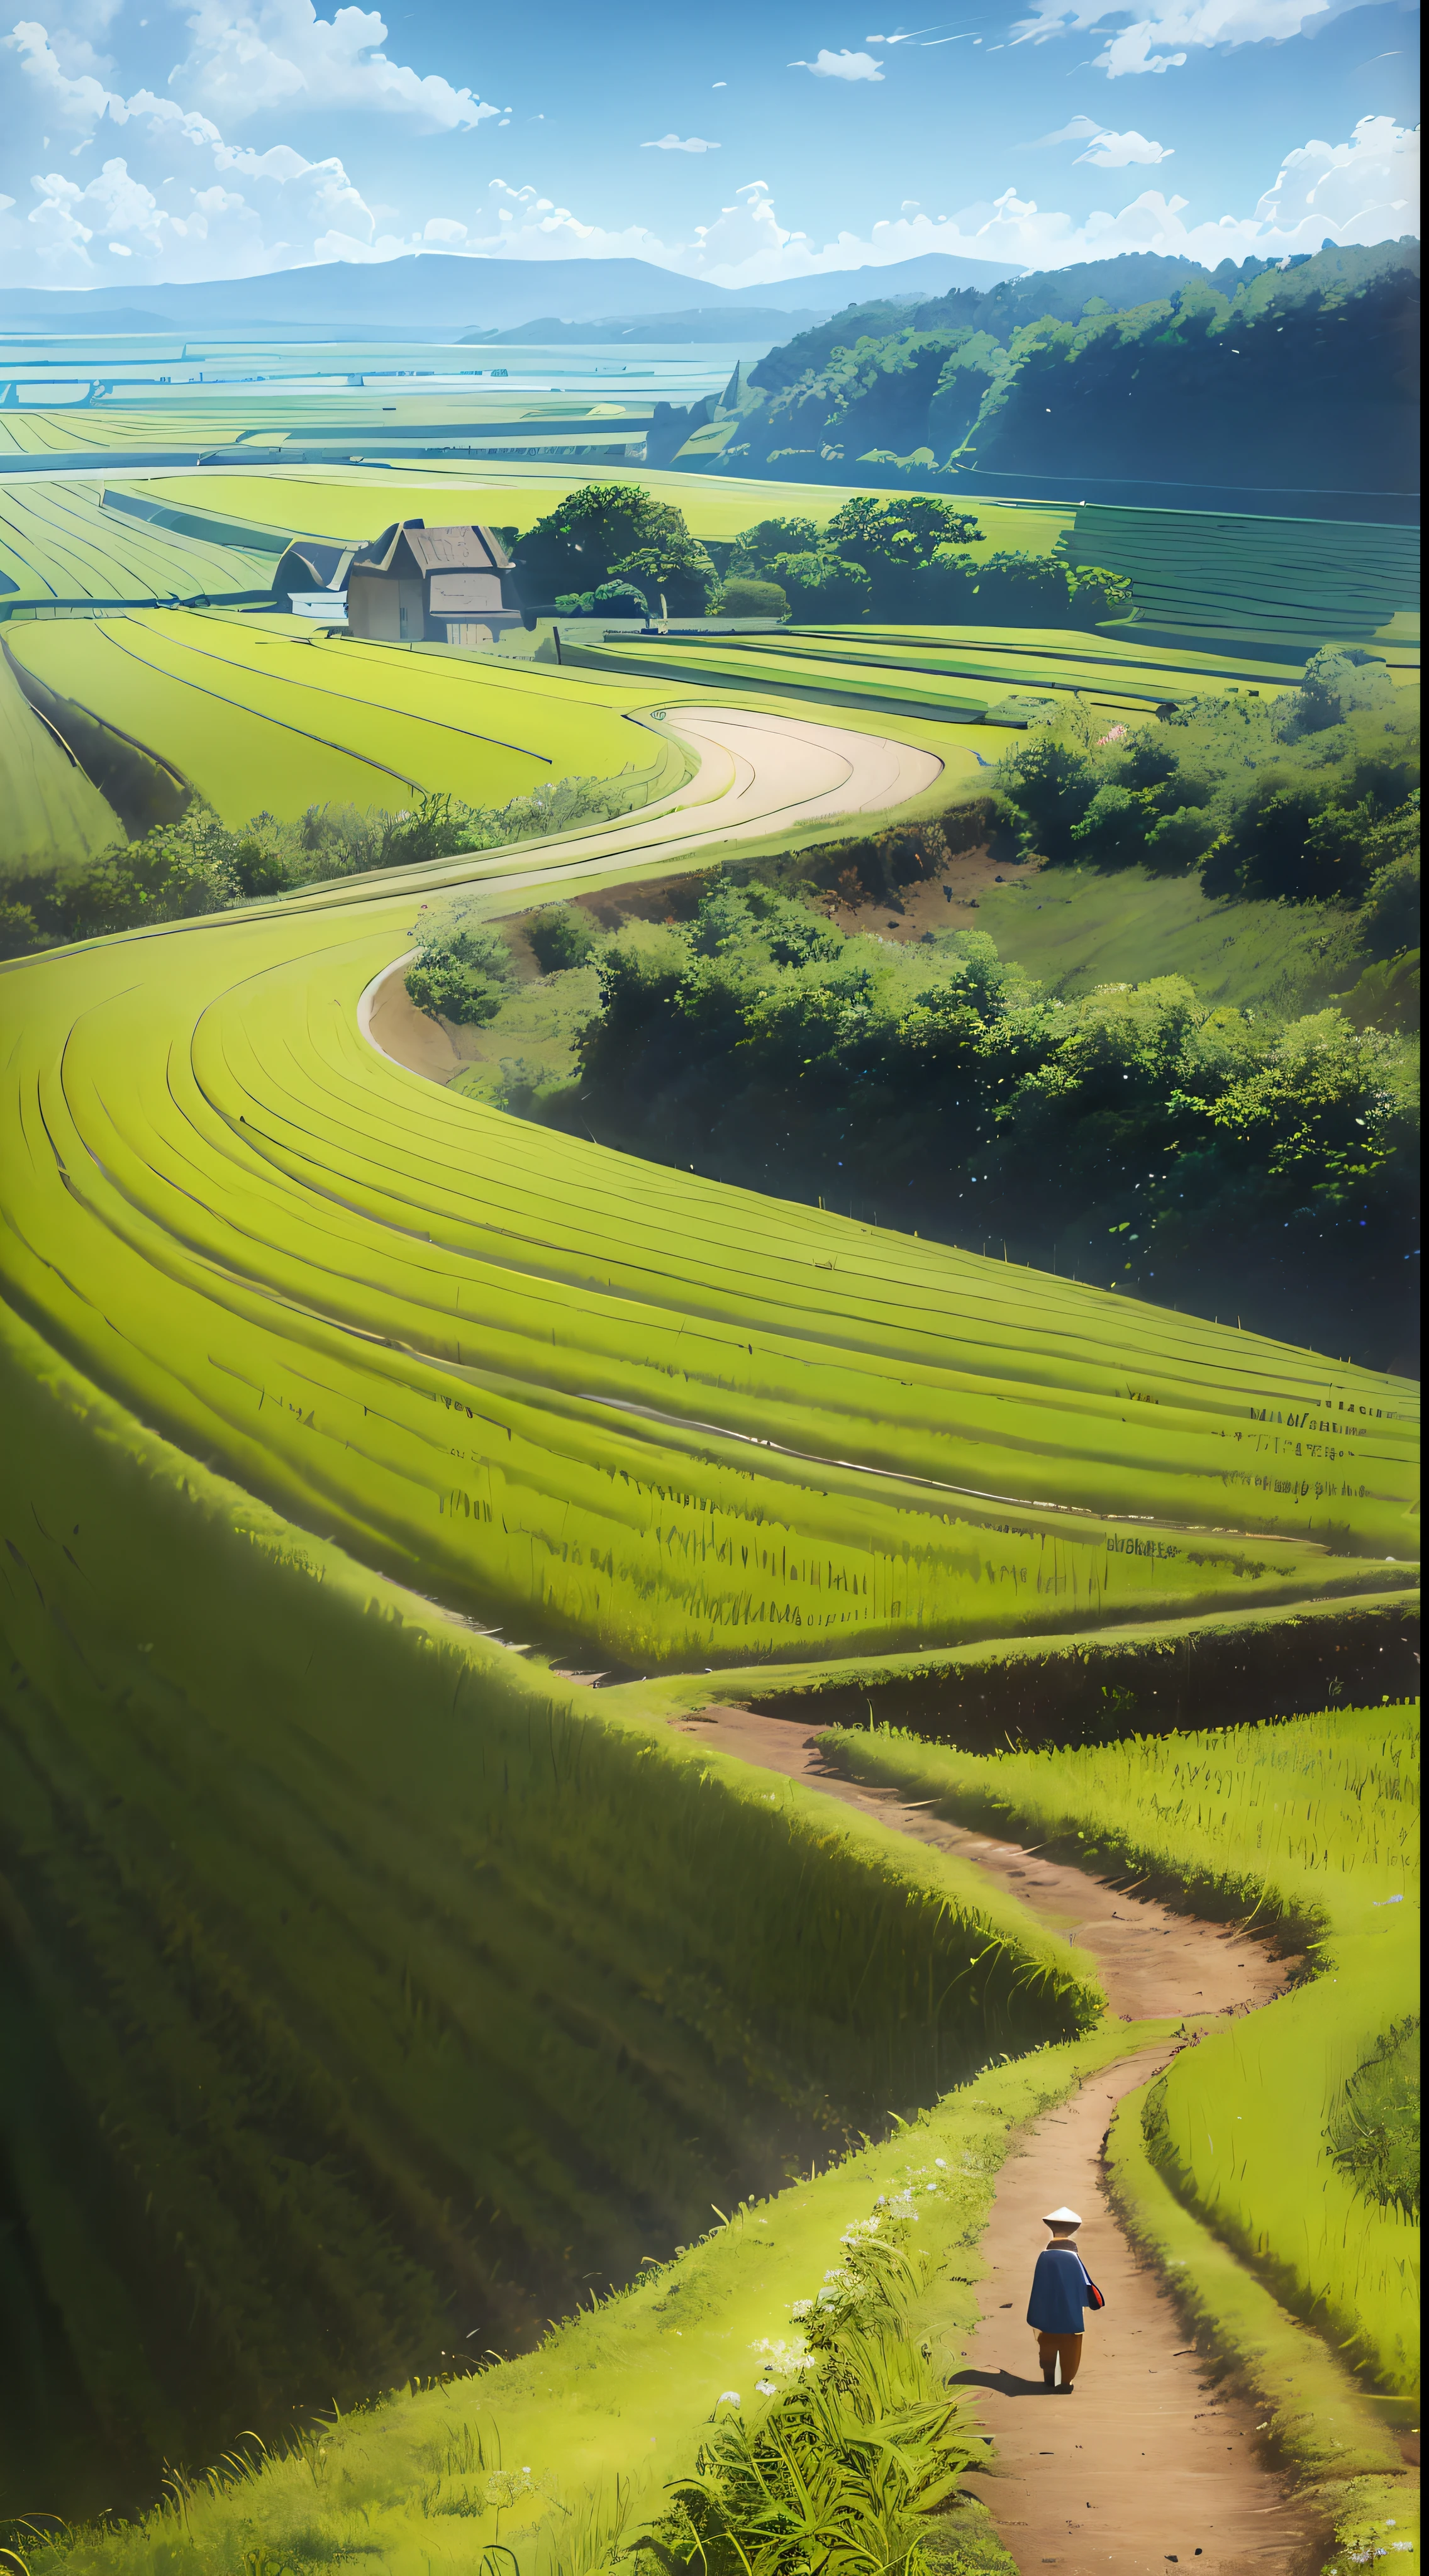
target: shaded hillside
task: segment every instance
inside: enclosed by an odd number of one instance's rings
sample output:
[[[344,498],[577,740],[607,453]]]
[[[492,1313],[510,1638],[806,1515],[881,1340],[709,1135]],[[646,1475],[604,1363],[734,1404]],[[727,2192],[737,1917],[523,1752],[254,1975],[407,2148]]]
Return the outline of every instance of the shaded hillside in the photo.
[[[883,302],[854,307],[770,353],[752,374],[734,417],[685,449],[685,462],[843,477],[862,462],[958,479],[982,475],[1060,476],[1392,493],[1417,489],[1418,246],[1408,241],[1365,249],[1331,249],[1283,267],[1254,263],[1207,272],[1189,262],[1139,255],[946,296],[910,310]]]

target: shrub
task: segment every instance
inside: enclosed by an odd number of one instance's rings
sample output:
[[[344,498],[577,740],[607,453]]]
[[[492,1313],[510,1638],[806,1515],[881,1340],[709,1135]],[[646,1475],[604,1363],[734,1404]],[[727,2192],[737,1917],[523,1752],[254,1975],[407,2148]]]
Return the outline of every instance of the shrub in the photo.
[[[745,575],[732,575],[726,579],[716,605],[715,613],[728,617],[785,616],[789,613],[789,599],[783,587],[776,582]]]
[[[778,556],[770,568],[775,581],[786,596],[794,618],[824,622],[849,622],[869,615],[874,587],[866,569],[830,552],[810,551]]]
[[[0,898],[0,958],[8,959],[31,953],[45,944],[33,911],[29,905]]]
[[[543,975],[584,965],[597,945],[598,934],[588,915],[571,903],[559,903],[545,907],[527,920],[525,927],[528,940]]]

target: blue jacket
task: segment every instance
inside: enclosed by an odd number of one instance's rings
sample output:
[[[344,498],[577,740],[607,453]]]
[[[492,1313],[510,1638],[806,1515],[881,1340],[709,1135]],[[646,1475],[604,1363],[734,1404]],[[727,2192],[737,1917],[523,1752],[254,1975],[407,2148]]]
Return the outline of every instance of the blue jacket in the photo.
[[[1037,2259],[1027,2315],[1027,2323],[1040,2332],[1055,2334],[1080,2334],[1083,2330],[1083,2316],[1089,2277],[1078,2253],[1073,2246],[1064,2244],[1046,2248]]]

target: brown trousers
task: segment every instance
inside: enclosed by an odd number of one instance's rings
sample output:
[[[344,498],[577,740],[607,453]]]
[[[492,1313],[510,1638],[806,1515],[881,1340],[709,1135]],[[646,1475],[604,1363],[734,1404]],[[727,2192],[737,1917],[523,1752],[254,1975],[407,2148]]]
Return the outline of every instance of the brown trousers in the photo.
[[[1057,2334],[1038,2332],[1039,2362],[1045,2375],[1051,2375],[1057,2362],[1061,2363],[1062,2385],[1070,2385],[1076,2377],[1082,2356],[1083,2338],[1082,2334]]]

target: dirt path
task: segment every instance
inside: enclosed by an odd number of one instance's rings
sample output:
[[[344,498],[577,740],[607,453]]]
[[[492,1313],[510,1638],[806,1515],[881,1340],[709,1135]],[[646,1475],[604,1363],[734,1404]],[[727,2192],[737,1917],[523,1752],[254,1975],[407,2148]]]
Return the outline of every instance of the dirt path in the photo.
[[[531,843],[529,861],[514,871],[487,860],[462,870],[459,860],[423,872],[424,890],[467,882],[484,893],[524,894],[558,886],[576,872],[626,875],[645,862],[697,855],[701,850],[822,817],[887,812],[933,784],[945,764],[936,754],[893,738],[754,709],[680,706],[669,717],[669,729],[701,753],[701,776],[682,792],[621,824],[547,844]],[[383,971],[360,999],[358,1025],[380,1054],[434,1081],[447,1082],[462,1061],[442,1027],[415,1011],[400,979],[411,953]]]
[[[1001,2537],[1023,2572],[1057,2566],[1065,2576],[1163,2576],[1169,2564],[1207,2576],[1286,2576],[1302,2561],[1311,2533],[1255,2451],[1256,2416],[1247,2402],[1215,2392],[1154,2273],[1133,2252],[1108,2198],[1100,2148],[1116,2102],[1168,2061],[1170,2046],[1132,2052],[1026,2131],[1002,2170],[982,2251],[990,2269],[978,2292],[981,2318],[960,2378],[982,2423],[997,2441],[996,2468],[979,2484]],[[1095,1960],[1114,2013],[1122,2019],[1243,2012],[1284,1989],[1288,1972],[1264,1944],[1116,1889],[1090,1873],[940,1819],[888,1793],[863,1788],[826,1769],[807,1724],[714,1706],[681,1723],[680,1730],[782,1774],[805,1778],[930,1847],[969,1859]],[[1065,2202],[1083,2213],[1082,2252],[1108,2301],[1104,2313],[1089,2316],[1082,2374],[1070,2396],[1047,2397],[1025,2315],[1032,2263],[1045,2240],[1041,2212]]]

